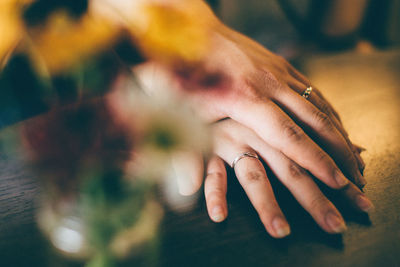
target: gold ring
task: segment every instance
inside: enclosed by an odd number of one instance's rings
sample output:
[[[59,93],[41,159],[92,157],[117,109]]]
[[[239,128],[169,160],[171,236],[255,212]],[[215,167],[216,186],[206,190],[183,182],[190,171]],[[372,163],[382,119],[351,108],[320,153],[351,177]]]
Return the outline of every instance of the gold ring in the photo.
[[[311,93],[313,89],[310,85],[309,87],[306,88],[302,95],[302,97],[305,97],[303,98],[308,99],[311,94]]]

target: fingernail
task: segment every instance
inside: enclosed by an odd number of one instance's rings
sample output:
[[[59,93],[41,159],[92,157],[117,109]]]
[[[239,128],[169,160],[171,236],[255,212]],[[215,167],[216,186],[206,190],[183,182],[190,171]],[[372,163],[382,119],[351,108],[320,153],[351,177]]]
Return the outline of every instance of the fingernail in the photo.
[[[273,220],[273,223],[272,223],[276,234],[278,238],[282,238],[290,234],[290,227],[286,221],[283,218],[277,217]]]
[[[363,172],[365,168],[365,164],[362,158],[361,157],[358,153],[354,153],[355,157],[356,157],[360,172],[362,173]]]
[[[366,149],[366,148],[363,147],[358,145],[354,144],[355,147],[358,152],[360,153],[367,150]]]
[[[358,172],[358,179],[361,186],[363,187],[367,184],[367,180],[361,175],[362,174]]]
[[[363,176],[359,170],[355,169],[352,175],[353,178],[354,176],[354,182],[359,188],[363,188],[367,183],[367,181]]]
[[[336,173],[335,178],[337,183],[339,187],[343,187],[349,183],[349,180],[343,175],[341,171],[337,170]]]
[[[361,155],[357,153],[355,154],[358,162],[358,164],[360,168],[361,173],[363,170],[364,172],[365,167],[365,163],[361,156],[359,156]]]
[[[339,233],[344,232],[347,228],[343,219],[335,212],[330,211],[326,216],[326,222],[331,229],[334,233]]]
[[[216,206],[212,209],[211,216],[212,220],[215,222],[221,222],[223,221],[225,217],[224,216],[224,212],[221,206]]]
[[[358,155],[360,162],[361,166],[360,166],[362,171],[364,171],[365,167],[366,166],[364,161],[360,155]]]
[[[373,210],[374,209],[374,205],[373,204],[368,198],[361,194],[357,196],[356,201],[357,206],[363,211],[365,212],[369,212]]]

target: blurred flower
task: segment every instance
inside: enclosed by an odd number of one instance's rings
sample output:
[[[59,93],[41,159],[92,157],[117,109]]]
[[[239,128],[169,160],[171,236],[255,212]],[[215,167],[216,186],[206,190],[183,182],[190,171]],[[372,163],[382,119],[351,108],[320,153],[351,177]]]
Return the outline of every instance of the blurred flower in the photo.
[[[39,226],[55,248],[68,258],[87,262],[87,266],[110,266],[106,264],[97,264],[101,262],[114,263],[115,258],[123,259],[141,252],[157,239],[158,229],[164,213],[160,204],[155,200],[153,192],[154,188],[151,181],[141,180],[129,181],[125,180],[118,174],[102,173],[102,168],[84,171],[79,175],[84,176],[74,197],[64,198],[60,195],[54,195],[51,190],[47,190],[42,193],[42,200],[37,218]]]
[[[33,41],[35,50],[42,59],[47,68],[52,74],[60,72],[82,62],[112,46],[117,40],[120,30],[108,21],[94,16],[88,13],[77,19],[70,16],[66,12],[60,11],[51,14],[44,25],[36,26],[29,29],[29,33]]]
[[[153,193],[155,182],[171,174],[171,156],[184,152],[195,153],[200,158],[209,151],[210,141],[208,129],[185,104],[170,97],[150,98],[141,91],[137,81],[129,70],[121,74],[127,68],[116,55],[124,57],[126,51],[131,52],[129,61],[137,63],[142,55],[136,54],[136,45],[147,58],[173,66],[183,64],[197,63],[206,54],[210,40],[210,30],[215,20],[209,8],[199,0],[175,0],[168,4],[164,1],[128,0],[55,1],[51,0],[0,0],[0,29],[5,41],[0,43],[0,60],[4,59],[21,38],[21,43],[3,73],[10,88],[24,95],[29,90],[34,93],[49,89],[57,92],[57,105],[48,105],[40,111],[51,109],[48,113],[25,122],[20,131],[22,143],[27,152],[28,158],[44,182],[44,203],[37,222],[57,249],[75,257],[90,257],[89,265],[96,266],[113,262],[115,256],[126,256],[132,249],[139,250],[143,244],[156,238],[157,232],[163,213],[162,207],[156,203]],[[30,78],[19,83],[21,70],[29,70]],[[21,7],[30,2],[34,2],[24,12],[24,24],[21,18]],[[104,95],[111,86],[112,91],[105,96],[88,100],[86,95]],[[131,47],[125,45],[122,38],[127,36]],[[101,10],[95,3],[106,3]],[[93,94],[83,92],[93,90]]]
[[[130,78],[119,78],[113,91],[104,99],[99,99],[86,102],[81,102],[60,108],[55,108],[47,114],[27,122],[23,126],[21,134],[30,159],[43,175],[54,185],[54,189],[60,193],[66,194],[73,193],[78,189],[84,171],[89,168],[97,168],[105,172],[116,169],[123,169],[126,177],[133,180],[139,178],[158,180],[167,175],[171,167],[170,155],[182,151],[192,151],[203,155],[209,151],[210,143],[208,128],[184,104],[165,99],[150,98],[139,93],[134,89],[135,85],[129,84]]]
[[[149,242],[149,240],[153,240],[157,237],[159,226],[163,217],[164,213],[163,209],[159,203],[153,200],[149,200],[145,205],[142,210],[139,218],[135,225],[124,230],[117,234],[110,245],[111,250],[114,252],[117,257],[121,258],[129,256],[129,254],[136,254],[142,252],[141,250],[144,243]]]
[[[180,60],[191,62],[200,60],[207,51],[208,45],[208,38],[209,22],[202,16],[198,16],[199,13],[191,9],[182,11],[167,5],[158,4],[160,5],[149,5],[144,7],[142,12],[148,16],[147,30],[142,35],[140,33],[137,38],[141,47],[146,54],[153,58],[168,62],[173,62]]]
[[[131,78],[123,77],[118,80],[114,89],[107,97],[54,109],[48,114],[23,123],[22,132],[23,142],[32,162],[45,182],[44,201],[38,220],[40,226],[54,246],[68,257],[90,259],[88,263],[95,266],[99,262],[113,262],[115,257],[125,257],[132,252],[137,253],[156,239],[163,212],[161,206],[154,201],[153,189],[156,182],[171,173],[171,155],[181,151],[208,152],[209,140],[207,128],[183,105],[168,101],[154,101],[134,90],[135,83]]]
[[[123,257],[133,249],[137,250],[155,238],[163,213],[162,208],[154,202],[153,192],[155,181],[139,173],[129,174],[129,180],[124,170],[124,164],[128,161],[132,151],[136,151],[136,146],[140,147],[140,142],[145,142],[142,135],[137,134],[114,118],[103,98],[52,109],[48,114],[25,122],[22,126],[21,132],[24,146],[31,162],[44,182],[43,201],[38,218],[39,225],[54,246],[69,258],[88,260],[96,266],[96,262],[112,262],[114,254]],[[126,233],[123,237],[118,233]],[[118,236],[117,241],[112,241]],[[137,231],[141,234],[136,236]],[[148,207],[152,209],[151,214]]]
[[[210,40],[210,31],[215,21],[215,19],[210,9],[201,0],[154,1],[132,0],[92,0],[94,9],[99,13],[127,28],[131,35],[133,42],[138,45],[147,57],[167,64],[186,63],[192,63],[200,60],[206,53],[208,49]]]
[[[154,97],[150,98],[138,92],[135,88],[138,85],[133,84],[129,77],[121,76],[118,80],[111,93],[107,97],[107,101],[114,118],[127,129],[129,133],[133,135],[135,139],[135,149],[131,155],[131,159],[128,161],[126,169],[130,173],[150,178],[160,178],[167,175],[171,167],[171,155],[177,152],[184,151],[196,152],[200,154],[207,154],[210,148],[210,140],[208,128],[185,104],[170,97],[165,96],[161,98]]]
[[[16,45],[21,38],[23,34],[23,26],[21,18],[21,7],[25,4],[32,1],[24,0],[2,0],[0,3],[0,34],[1,38],[0,47],[0,69],[1,69],[3,61],[11,51]]]
[[[132,145],[122,125],[118,123],[112,118],[102,98],[78,103],[72,105],[56,108],[46,114],[25,122],[21,128],[21,136],[28,158],[51,188],[55,193],[68,196],[76,193],[87,170],[95,169],[103,173],[120,168],[128,156]]]

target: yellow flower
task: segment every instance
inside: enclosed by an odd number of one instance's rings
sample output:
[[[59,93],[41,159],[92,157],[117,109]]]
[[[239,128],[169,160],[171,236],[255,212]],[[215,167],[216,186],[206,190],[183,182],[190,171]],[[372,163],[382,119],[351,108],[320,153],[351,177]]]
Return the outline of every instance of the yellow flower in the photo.
[[[71,67],[80,62],[110,47],[116,40],[118,36],[119,29],[106,20],[93,16],[89,13],[84,15],[78,20],[71,18],[64,12],[56,12],[50,16],[45,25],[30,29],[30,35],[33,41],[35,49],[41,57],[50,73],[54,74]]]
[[[0,5],[0,60],[0,69],[2,65],[2,62],[16,45],[22,36],[23,30],[22,23],[20,19],[20,10],[22,5],[28,1],[16,0],[1,0]]]
[[[197,61],[206,53],[208,45],[208,31],[209,27],[207,20],[202,20],[200,16],[193,16],[193,10],[182,11],[165,5],[149,5],[144,7],[144,12],[149,18],[147,29],[143,34],[138,36],[138,41],[143,51],[151,57],[169,62],[177,60],[192,61]]]
[[[203,1],[197,0],[177,0],[171,1],[149,0],[123,1],[105,0],[93,0],[96,7],[96,11],[127,28],[133,40],[147,57],[153,59],[169,64],[183,61],[189,63],[201,60],[209,48],[210,33],[216,19],[209,7]]]

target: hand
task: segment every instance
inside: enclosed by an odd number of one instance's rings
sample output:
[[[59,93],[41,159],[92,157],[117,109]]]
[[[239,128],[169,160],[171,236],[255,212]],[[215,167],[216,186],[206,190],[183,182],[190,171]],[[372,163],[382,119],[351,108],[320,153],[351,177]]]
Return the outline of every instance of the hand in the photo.
[[[208,121],[213,122],[226,118],[231,118],[254,131],[265,142],[295,162],[332,188],[341,188],[349,182],[345,175],[361,187],[367,183],[361,174],[364,165],[355,146],[351,143],[337,113],[315,87],[308,100],[300,96],[311,83],[284,59],[272,53],[253,41],[240,34],[221,25],[215,29],[214,45],[202,64],[201,71],[190,69],[183,70],[167,69],[154,63],[148,63],[138,68],[139,76],[144,73],[151,73],[156,79],[167,75],[169,83],[175,84],[178,91],[184,97],[185,101],[189,100],[198,113]],[[210,72],[217,75],[212,79]]]
[[[239,181],[257,212],[266,229],[272,237],[281,238],[290,233],[290,228],[276,200],[261,160],[265,162],[268,167],[289,190],[297,200],[310,214],[322,229],[329,233],[340,233],[346,229],[345,223],[340,213],[330,201],[322,193],[310,174],[283,153],[264,142],[254,131],[232,120],[225,120],[214,124],[214,143],[216,155],[211,158],[208,163],[204,189],[208,212],[211,219],[216,222],[224,221],[228,213],[226,200],[227,184],[227,175],[223,160],[230,165],[239,154],[246,152],[252,152],[258,154],[260,159],[245,157],[238,161],[234,170]],[[340,191],[343,195],[356,209],[366,212],[373,208],[372,204],[354,184],[350,182],[347,186]],[[199,188],[199,175],[192,175],[197,172],[192,170],[190,178],[193,180],[187,184],[194,185],[192,192]],[[199,164],[191,165],[201,173],[203,168],[198,168]]]

